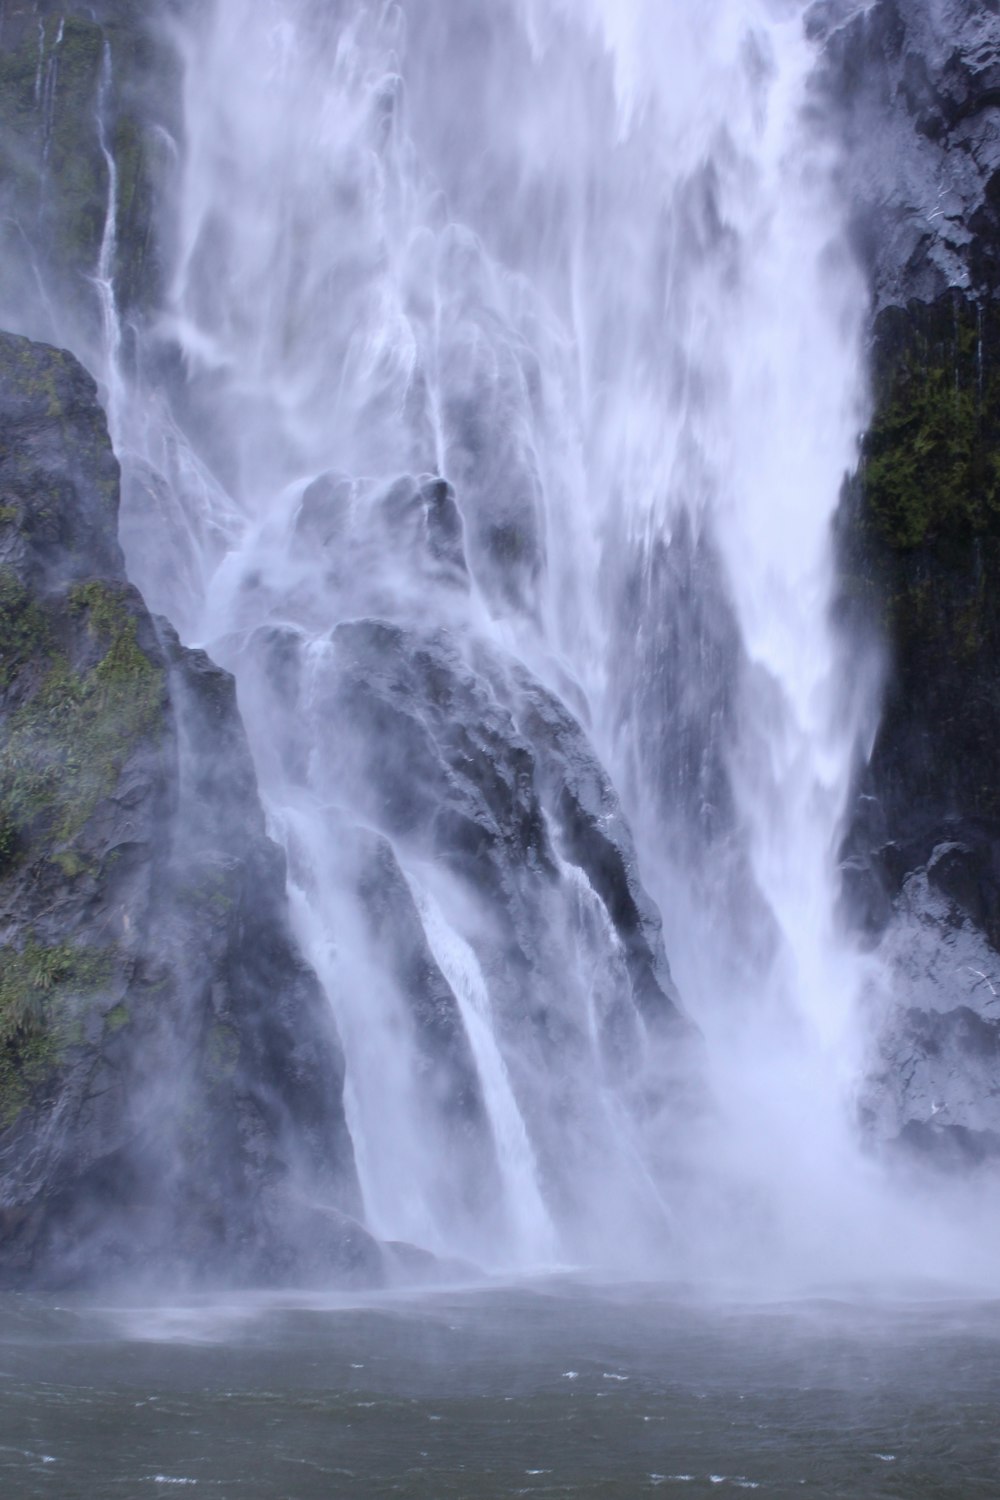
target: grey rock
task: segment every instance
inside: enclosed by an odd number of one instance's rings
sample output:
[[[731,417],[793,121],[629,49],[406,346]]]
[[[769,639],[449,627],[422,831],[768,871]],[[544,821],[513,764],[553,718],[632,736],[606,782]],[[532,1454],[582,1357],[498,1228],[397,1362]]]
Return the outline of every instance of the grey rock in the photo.
[[[664,948],[660,915],[640,882],[633,842],[615,791],[575,718],[560,700],[537,683],[523,667],[512,666],[503,674],[491,663],[493,684],[500,685],[518,726],[531,745],[536,765],[536,785],[554,826],[560,849],[567,860],[582,869],[605,907],[621,941],[635,1003],[651,1024],[673,1023],[680,1011]]]
[[[449,585],[466,592],[468,587],[463,524],[452,485],[432,475],[403,475],[390,482],[353,479],[325,472],[306,486],[294,523],[294,545],[298,554],[313,562],[318,554],[324,561],[326,578],[342,595],[361,594],[369,609],[396,597],[415,578],[426,586]]]
[[[478,1077],[455,995],[432,955],[412,895],[389,840],[359,828],[346,836],[353,837],[352,863],[356,872],[355,889],[365,914],[370,942],[379,949],[386,967],[410,1003],[426,1069],[434,1073],[431,1089],[443,1114],[484,1130],[485,1116]]]
[[[962,1161],[970,1163],[997,1156],[1000,1148],[1000,957],[964,906],[966,876],[955,879],[961,847],[949,843],[936,849],[926,868],[908,875],[880,951],[890,985],[875,1009],[876,1059],[862,1092],[861,1109],[866,1128],[877,1142],[930,1154],[947,1164]]]
[[[874,620],[891,624],[891,666],[881,726],[852,817],[844,852],[845,909],[884,961],[886,992],[869,997],[873,1061],[863,1088],[862,1113],[872,1139],[931,1157],[947,1167],[992,1158],[1000,1141],[997,1066],[997,912],[1000,908],[1000,846],[991,793],[996,727],[990,572],[994,556],[992,525],[943,514],[938,496],[933,528],[917,546],[885,533],[866,505],[863,466],[839,517],[847,567]],[[953,363],[957,390],[959,328],[975,341],[962,376],[981,401],[992,375],[994,312],[1000,273],[1000,6],[949,0],[877,0],[872,4],[825,0],[811,7],[807,24],[824,49],[817,86],[836,111],[844,137],[843,185],[872,290],[875,396],[888,408],[907,389],[898,372]],[[962,608],[969,609],[965,651],[957,647]],[[972,516],[981,497],[962,497]],[[923,419],[913,410],[914,442]],[[983,597],[988,603],[974,612],[968,602]]]
[[[480,642],[464,652],[446,630],[426,632],[390,621],[367,619],[336,625],[323,672],[311,681],[311,710],[338,730],[329,737],[324,765],[316,774],[320,793],[350,805],[401,846],[436,859],[500,911],[515,966],[532,962],[542,946],[538,901],[560,881],[557,852],[585,872],[621,939],[637,1004],[652,1020],[677,1021],[680,1011],[663,948],[660,918],[638,880],[634,844],[613,789],[574,715],[519,664]],[[288,715],[299,674],[295,631],[259,631],[253,643],[267,688],[277,695]],[[298,775],[296,737],[289,734],[283,748],[285,770]]]
[[[71,356],[3,334],[0,341],[0,570],[4,646],[0,701],[0,1165],[0,1280],[9,1285],[95,1281],[130,1275],[239,1281],[381,1277],[381,1254],[356,1220],[359,1204],[352,1150],[342,1110],[343,1061],[328,1004],[290,936],[282,855],[268,839],[231,679],[199,652],[186,651],[126,582],[116,541],[117,473],[93,383]]]
[[[344,983],[389,984],[417,1036],[417,1086],[432,1130],[446,1140],[453,1190],[488,1225],[495,1198],[496,1153],[455,990],[428,949],[426,913],[414,910],[414,886],[433,897],[452,932],[473,956],[488,994],[491,1030],[539,1162],[548,1201],[557,1213],[579,1211],[569,1200],[587,1171],[568,1160],[574,1150],[591,1163],[602,1159],[603,1084],[611,1081],[626,1107],[677,1124],[692,1092],[694,1031],[680,1008],[664,950],[660,919],[639,878],[633,840],[612,787],[574,714],[519,663],[477,637],[367,617],[337,624],[323,640],[288,626],[256,629],[241,647],[241,697],[254,740],[272,757],[262,774],[281,788],[281,799],[336,820],[300,871],[292,855],[294,879],[323,882],[312,896],[322,910],[327,888],[336,890],[337,923],[360,898],[372,969]],[[337,858],[317,876],[314,865],[333,849]]]
[[[856,237],[870,271],[876,309],[917,299],[928,302],[950,287],[965,289],[997,285],[998,260],[997,213],[1000,164],[1000,16],[992,4],[967,5],[963,0],[879,0],[865,7],[833,0],[812,6],[807,23],[825,50],[819,85],[839,109],[846,142],[844,190],[854,209]]]

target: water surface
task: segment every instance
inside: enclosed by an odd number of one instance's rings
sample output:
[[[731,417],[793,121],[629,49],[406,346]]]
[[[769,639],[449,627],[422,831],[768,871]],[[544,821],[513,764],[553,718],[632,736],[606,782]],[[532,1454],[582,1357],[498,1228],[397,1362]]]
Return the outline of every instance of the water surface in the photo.
[[[912,1499],[1000,1495],[1000,1303],[955,1299],[888,1301],[857,1296],[755,1304],[697,1297],[672,1288],[595,1288],[567,1280],[520,1286],[465,1289],[357,1302],[268,1296],[150,1307],[7,1298],[0,1303],[0,1491],[6,1500],[175,1496],[180,1490],[243,1500],[338,1500],[342,1497],[670,1496],[757,1495]]]

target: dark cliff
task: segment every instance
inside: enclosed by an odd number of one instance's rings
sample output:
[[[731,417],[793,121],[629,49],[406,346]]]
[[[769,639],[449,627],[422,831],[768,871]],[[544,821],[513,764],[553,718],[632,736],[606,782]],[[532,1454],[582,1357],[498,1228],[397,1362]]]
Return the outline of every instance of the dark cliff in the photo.
[[[845,889],[850,916],[888,958],[889,988],[873,1016],[876,1059],[862,1109],[877,1138],[899,1139],[948,1159],[977,1159],[1000,1145],[1000,1111],[993,1102],[1000,1024],[996,1003],[1000,934],[1000,792],[996,748],[1000,735],[1000,256],[1000,8],[995,4],[883,0],[857,15],[857,6],[815,5],[809,23],[824,40],[823,91],[837,110],[847,147],[844,188],[851,202],[858,249],[869,271],[873,305],[871,360],[873,409],[857,475],[847,489],[838,524],[843,576],[841,609],[846,629],[880,639],[887,649],[886,701],[845,843]]]
[[[0,1277],[7,1282],[90,1279],[126,1272],[269,1280],[377,1272],[373,1246],[347,1217],[358,1209],[353,1157],[341,1107],[343,1064],[328,1005],[288,931],[283,858],[268,839],[231,679],[200,653],[184,650],[126,581],[116,537],[118,474],[94,384],[70,355],[5,334],[0,339]]]

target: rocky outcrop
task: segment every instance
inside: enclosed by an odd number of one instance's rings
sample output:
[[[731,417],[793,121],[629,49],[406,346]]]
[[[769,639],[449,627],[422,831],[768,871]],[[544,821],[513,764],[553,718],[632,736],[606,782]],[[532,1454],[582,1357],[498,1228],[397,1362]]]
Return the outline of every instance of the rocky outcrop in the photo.
[[[845,189],[853,203],[857,242],[869,270],[873,295],[873,412],[858,474],[847,490],[839,519],[845,629],[881,641],[887,653],[884,713],[844,844],[847,910],[886,959],[886,991],[873,1005],[875,1063],[862,1108],[873,1134],[943,1158],[973,1160],[995,1153],[997,1124],[994,1097],[1000,1018],[994,999],[1000,938],[1000,791],[995,748],[1000,738],[1000,690],[996,670],[1000,640],[1000,424],[1000,311],[1000,10],[996,5],[880,0],[874,6],[815,5],[809,23],[825,40],[824,90],[838,107],[847,144]]]
[[[692,1028],[680,1009],[664,951],[660,917],[640,883],[633,840],[610,782],[571,710],[520,663],[480,635],[457,609],[452,626],[417,624],[402,577],[436,578],[444,619],[453,590],[466,578],[459,536],[453,534],[444,574],[439,573],[438,512],[444,499],[425,483],[400,480],[384,488],[396,512],[393,548],[378,549],[379,566],[361,567],[371,526],[379,526],[379,493],[367,496],[362,538],[320,513],[317,488],[307,489],[291,527],[310,536],[308,586],[282,563],[251,555],[237,599],[249,590],[248,618],[260,620],[261,598],[273,598],[272,625],[253,625],[221,644],[238,673],[242,706],[268,793],[286,811],[290,867],[323,931],[335,934],[340,974],[356,991],[345,1023],[361,1052],[382,1026],[397,1058],[405,1055],[407,1107],[447,1168],[424,1188],[439,1221],[472,1223],[483,1246],[504,1241],[505,1175],[511,1172],[511,1110],[534,1158],[555,1223],[572,1225],[588,1218],[584,1195],[595,1171],[615,1171],[609,1092],[669,1140],[691,1102],[699,1069]],[[396,606],[395,616],[350,613],[378,601]],[[325,588],[329,568],[343,581]]]
[[[1000,1157],[1000,959],[973,915],[976,902],[964,879],[971,851],[959,845],[941,845],[924,868],[906,876],[881,952],[894,982],[890,1008],[877,1016],[874,1065],[862,1091],[861,1110],[865,1125],[877,1139],[901,1143],[949,1167]]]
[[[1000,326],[996,303],[971,304],[957,293],[931,304],[884,311],[879,320],[876,365],[879,400],[865,443],[863,467],[846,502],[841,520],[846,592],[857,629],[877,628],[888,639],[890,654],[883,718],[861,789],[862,796],[850,841],[852,879],[865,925],[877,932],[909,872],[924,865],[938,844],[955,841],[971,850],[970,876],[979,888],[975,913],[993,942],[1000,938],[996,853],[1000,821],[1000,790],[995,771],[995,747],[1000,729],[1000,693],[995,668],[1000,637],[1000,610],[995,583],[1000,574],[1000,430],[996,419],[1000,369],[993,351]]]
[[[846,188],[852,206],[857,244],[869,268],[876,312],[887,306],[931,301],[954,287],[977,295],[996,286],[1000,252],[997,215],[1000,162],[1000,20],[993,0],[969,6],[964,0],[880,0],[865,6],[854,0],[819,0],[808,12],[807,26],[823,46],[824,63],[817,85],[839,110],[845,140]]]
[[[670,1143],[684,1126],[701,1073],[665,958],[660,918],[640,881],[634,844],[615,793],[580,723],[582,693],[560,695],[499,644],[475,586],[464,497],[438,476],[395,474],[355,477],[329,471],[289,487],[269,513],[265,536],[251,534],[229,560],[214,620],[214,650],[234,671],[262,786],[288,851],[290,879],[310,934],[310,951],[335,1002],[351,1064],[353,1112],[379,1203],[369,1200],[378,1222],[397,1222],[408,1198],[469,1255],[488,1261],[498,1247],[592,1224],[595,1183],[620,1169],[620,1124]]]
[[[353,1159],[341,1104],[343,1064],[328,1005],[289,933],[282,854],[266,837],[252,764],[236,708],[232,679],[151,617],[125,577],[116,537],[118,474],[93,382],[70,355],[5,334],[0,340],[0,1280],[8,1284],[105,1279],[127,1273],[258,1281],[378,1275],[376,1247],[352,1219],[359,1206]]]
[[[558,885],[560,858],[579,868],[607,910],[625,953],[635,1005],[653,1024],[678,1022],[681,1016],[663,948],[660,917],[639,883],[632,840],[611,785],[570,710],[517,663],[479,641],[464,647],[446,630],[423,630],[391,621],[372,618],[339,623],[319,664],[314,656],[305,682],[304,639],[291,629],[260,630],[249,644],[263,701],[249,711],[266,715],[287,772],[307,778],[319,795],[348,806],[401,847],[438,861],[498,913],[497,932],[505,950],[496,967],[514,976],[536,965],[545,948],[545,891]],[[298,765],[298,726],[305,717],[337,726],[337,736],[328,736],[321,764]]]

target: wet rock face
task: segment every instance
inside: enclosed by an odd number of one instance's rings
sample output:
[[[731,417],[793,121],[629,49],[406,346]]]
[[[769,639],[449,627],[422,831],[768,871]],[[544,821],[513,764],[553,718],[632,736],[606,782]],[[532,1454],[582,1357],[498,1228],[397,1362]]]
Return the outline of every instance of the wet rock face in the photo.
[[[870,269],[877,307],[932,300],[952,287],[974,292],[996,288],[1000,249],[997,212],[1000,201],[1000,16],[992,0],[971,5],[962,0],[880,0],[868,7],[822,0],[809,11],[809,29],[824,42],[823,91],[839,106],[847,147],[846,187],[854,207],[858,244]]]
[[[350,1218],[358,1208],[353,1158],[341,1106],[343,1063],[327,1004],[288,931],[282,856],[267,838],[231,678],[200,653],[184,650],[126,582],[116,539],[118,476],[93,382],[70,355],[5,334],[0,337],[0,1125],[0,1278],[8,1284],[94,1280],[139,1273],[260,1281],[378,1274],[378,1253]]]
[[[293,630],[259,630],[248,646],[259,686],[255,711],[275,725],[284,774],[303,779],[318,798],[349,807],[412,856],[433,861],[468,890],[476,905],[491,913],[492,934],[481,938],[495,950],[492,967],[514,1006],[523,1005],[523,989],[534,974],[533,988],[543,994],[551,902],[567,862],[579,870],[610,916],[625,960],[630,996],[651,1025],[683,1025],[663,946],[660,918],[638,880],[633,842],[610,783],[571,712],[518,664],[477,641],[464,647],[446,630],[425,631],[389,620],[366,619],[338,624],[320,653]],[[329,733],[306,734],[325,748],[306,768],[301,762],[299,726],[313,721],[331,726]],[[565,986],[565,976],[551,975],[556,991]],[[410,989],[415,1004],[422,1005],[420,985]],[[280,725],[289,726],[283,746]]]
[[[742,963],[764,967],[774,958],[778,936],[774,916],[756,884],[734,793],[730,752],[757,691],[728,596],[723,564],[706,521],[694,523],[688,510],[682,508],[667,533],[655,535],[634,552],[622,570],[616,594],[620,639],[630,643],[618,666],[615,711],[621,725],[656,726],[656,733],[636,732],[630,747],[644,786],[656,799],[657,815],[690,891],[703,909],[719,912],[719,921],[738,933]]]
[[[882,641],[888,658],[883,716],[844,844],[847,909],[886,959],[888,992],[875,1006],[875,1059],[863,1106],[871,1133],[946,1162],[979,1160],[995,1152],[997,945],[1000,941],[1000,785],[995,768],[1000,719],[996,666],[1000,637],[1000,489],[998,256],[1000,247],[1000,6],[881,0],[873,6],[815,5],[809,23],[826,40],[822,88],[837,102],[846,142],[845,180],[873,290],[873,412],[858,474],[847,490],[839,524],[847,628]]]
[[[156,199],[171,170],[170,134],[177,135],[178,65],[162,26],[168,8],[121,0],[63,4],[50,0],[1,0],[0,17],[0,243],[5,265],[0,307],[5,326],[90,348],[99,324],[99,302],[92,284],[107,226],[111,183],[105,151],[113,155],[116,175],[113,274],[120,311],[134,313],[153,299],[163,270],[156,230]]]
[[[634,846],[614,789],[573,716],[561,702],[532,679],[523,668],[514,667],[504,676],[494,667],[492,676],[530,745],[536,765],[535,779],[543,805],[555,830],[557,847],[564,858],[583,871],[608,913],[620,943],[636,1008],[653,1028],[679,1020],[677,995],[671,979],[662,940],[660,916],[639,880]]]
[[[1000,956],[983,933],[975,915],[981,901],[973,851],[963,845],[945,844],[934,851],[926,867],[906,876],[882,950],[891,985],[878,1026],[875,1062],[861,1101],[862,1114],[870,1130],[879,1138],[925,1152],[945,1165],[970,1164],[1000,1156]]]
[[[253,741],[268,751],[262,774],[280,806],[309,808],[302,839],[294,831],[289,844],[292,879],[307,889],[313,911],[351,956],[332,985],[364,994],[366,1035],[388,1014],[393,1037],[411,1036],[407,1081],[427,1139],[440,1139],[447,1172],[428,1191],[440,1215],[472,1220],[487,1239],[506,1211],[494,1128],[484,1092],[490,1084],[473,1047],[477,1013],[490,1030],[537,1157],[547,1199],[561,1221],[584,1215],[587,1206],[574,1197],[596,1163],[611,1162],[604,1109],[609,1082],[644,1120],[662,1119],[664,1133],[675,1126],[677,1098],[652,1098],[651,1078],[695,1076],[694,1032],[680,1010],[663,946],[660,917],[640,884],[631,836],[608,778],[572,713],[521,665],[474,635],[369,617],[340,622],[323,636],[288,625],[253,630],[240,646],[241,700]],[[329,820],[316,840],[317,818]]]
[[[973,306],[957,292],[934,303],[884,311],[877,325],[875,372],[880,398],[865,444],[864,464],[841,509],[843,586],[859,631],[877,631],[888,642],[890,656],[881,723],[864,777],[847,848],[858,908],[872,933],[883,926],[907,872],[924,865],[938,843],[956,839],[975,849],[987,868],[995,867],[1000,853],[1000,787],[995,772],[995,748],[1000,730],[1000,703],[995,668],[1000,641],[1000,610],[993,581],[1000,570],[1000,495],[996,481],[1000,436],[997,420],[1000,368],[995,353],[1000,324],[994,302]],[[992,876],[974,915],[994,942],[1000,939],[1000,893]]]

